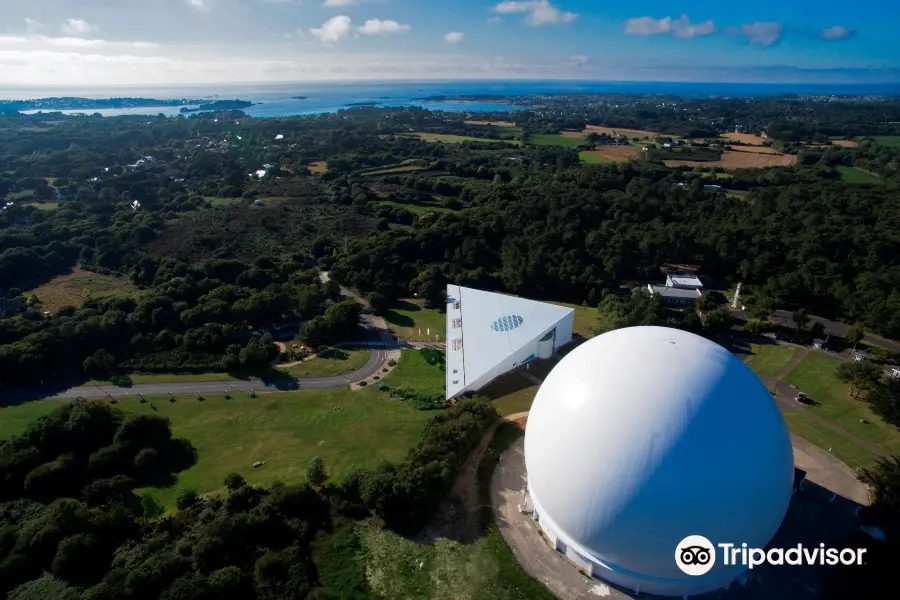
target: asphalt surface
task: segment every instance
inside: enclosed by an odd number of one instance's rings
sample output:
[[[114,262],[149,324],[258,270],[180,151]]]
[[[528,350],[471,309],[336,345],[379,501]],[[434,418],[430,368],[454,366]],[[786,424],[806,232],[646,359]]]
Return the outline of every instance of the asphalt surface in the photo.
[[[811,327],[814,323],[818,322],[822,324],[826,333],[833,336],[844,337],[849,326],[846,324],[835,321],[828,320],[821,317],[811,316],[807,328]],[[866,334],[863,338],[863,342],[869,345],[882,348],[891,351],[896,352],[900,351],[900,344],[877,336]],[[796,328],[791,311],[777,310],[770,315],[770,321],[777,324],[792,328]],[[732,314],[736,318],[746,321],[751,318],[747,311],[733,311]]]

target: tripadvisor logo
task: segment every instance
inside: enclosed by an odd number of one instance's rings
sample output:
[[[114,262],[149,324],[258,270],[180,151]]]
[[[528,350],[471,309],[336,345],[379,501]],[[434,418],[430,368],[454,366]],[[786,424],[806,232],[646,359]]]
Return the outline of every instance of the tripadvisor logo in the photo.
[[[836,548],[826,548],[824,544],[811,548],[805,547],[801,544],[788,548],[772,548],[768,550],[750,547],[746,544],[720,543],[715,545],[706,538],[698,535],[690,535],[682,540],[675,549],[675,561],[681,571],[690,576],[699,576],[708,573],[717,562],[717,547],[721,555],[721,563],[726,566],[744,566],[750,569],[764,564],[777,565],[809,565],[834,566],[839,564],[846,565],[864,565],[863,557],[868,549]]]

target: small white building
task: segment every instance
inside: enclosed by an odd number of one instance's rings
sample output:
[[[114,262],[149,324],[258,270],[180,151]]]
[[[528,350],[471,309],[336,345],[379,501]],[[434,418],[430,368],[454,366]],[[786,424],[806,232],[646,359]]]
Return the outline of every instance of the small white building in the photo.
[[[866,352],[861,350],[856,350],[853,354],[853,359],[858,362],[867,360],[868,357]]]
[[[647,284],[647,290],[652,295],[659,295],[663,305],[673,308],[684,308],[693,306],[702,295],[701,289],[686,289],[668,285],[664,286],[659,285]]]
[[[896,379],[900,379],[900,368],[892,368],[890,376]]]
[[[667,274],[666,283],[666,287],[691,290],[701,290],[704,286],[697,276],[692,274],[676,274]]]

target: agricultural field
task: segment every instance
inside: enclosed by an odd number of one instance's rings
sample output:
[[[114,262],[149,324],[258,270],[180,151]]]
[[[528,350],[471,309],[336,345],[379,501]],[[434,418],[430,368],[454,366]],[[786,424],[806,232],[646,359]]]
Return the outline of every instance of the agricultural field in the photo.
[[[841,362],[822,352],[812,351],[786,376],[785,380],[807,394],[811,402],[808,410],[832,422],[857,436],[894,454],[900,453],[900,430],[885,422],[871,411],[864,400],[852,397],[849,393],[849,385],[841,381],[837,375],[837,369]]]
[[[540,146],[559,146],[567,148],[573,148],[587,143],[581,134],[576,134],[576,136],[561,134],[536,134],[529,138],[529,143]]]
[[[833,139],[829,141],[834,145],[839,147],[852,148],[856,148],[860,146],[857,141],[846,139]]]
[[[24,205],[27,206],[31,206],[43,211],[52,211],[58,209],[59,203],[57,202],[32,202]]]
[[[580,152],[579,156],[582,161],[586,163],[623,162],[628,162],[640,158],[643,154],[642,148],[635,146],[600,146],[593,150]]]
[[[900,136],[872,136],[872,138],[877,144],[894,147],[900,147]]]
[[[437,205],[404,203],[392,201],[380,201],[378,205],[401,209],[405,209],[416,215],[424,214],[430,212],[448,213],[457,212],[449,208]]]
[[[115,295],[133,295],[138,293],[138,289],[127,279],[103,275],[84,270],[77,269],[68,274],[58,276],[46,283],[32,290],[25,292],[25,296],[35,296],[40,300],[42,310],[54,312],[65,306],[72,306],[79,307],[90,300]]]
[[[740,133],[728,132],[720,136],[735,142],[739,142],[743,144],[761,146],[768,141],[767,139],[755,134]]]
[[[411,136],[417,137],[427,142],[457,143],[468,142],[499,143],[506,143],[519,144],[520,142],[516,140],[500,140],[448,134],[424,133],[412,133]]]
[[[720,160],[712,161],[668,160],[663,161],[667,167],[678,167],[683,166],[720,167],[728,169],[749,168],[790,167],[796,165],[797,155],[781,155],[749,152],[729,151],[724,151]]]
[[[318,353],[316,357],[290,367],[280,367],[279,370],[293,377],[323,377],[349,374],[361,368],[368,362],[369,352],[367,348],[349,347],[328,348]]]
[[[745,362],[757,375],[773,377],[777,375],[790,361],[797,354],[797,348],[792,346],[783,346],[772,344],[752,344],[751,349],[751,354],[746,358]]]
[[[635,137],[643,139],[652,139],[664,135],[660,133],[644,130],[639,130],[624,128],[619,128],[607,127],[588,125],[582,133],[587,134],[592,132],[600,134],[604,133],[611,136],[623,135],[631,139]]]
[[[315,175],[321,175],[327,171],[327,161],[316,161],[308,163],[307,167],[308,171]]]
[[[485,126],[508,128],[514,128],[518,127],[516,123],[511,121],[488,121],[468,120],[464,123],[468,125]]]
[[[840,175],[842,180],[846,183],[851,184],[873,184],[877,185],[882,183],[881,179],[865,171],[853,167],[841,166],[836,166],[835,169]]]
[[[431,341],[446,342],[446,314],[437,309],[424,309],[422,300],[401,300],[398,304],[391,308],[385,316],[388,326],[393,329],[396,335],[407,341]],[[431,333],[426,333],[429,329]],[[434,338],[438,335],[439,339]]]
[[[364,176],[369,176],[384,175],[396,173],[406,173],[424,170],[428,167],[417,165],[408,164],[404,165],[397,165],[379,169],[359,173]]]

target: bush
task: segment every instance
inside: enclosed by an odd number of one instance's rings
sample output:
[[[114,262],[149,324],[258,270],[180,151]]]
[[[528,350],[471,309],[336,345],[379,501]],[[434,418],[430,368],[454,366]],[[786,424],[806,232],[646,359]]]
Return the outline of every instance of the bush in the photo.
[[[179,493],[176,504],[179,510],[185,510],[196,504],[198,502],[199,498],[198,494],[192,490],[186,490]]]
[[[425,348],[420,351],[423,358],[430,364],[444,369],[445,361],[445,356],[443,352],[428,348]]]
[[[367,386],[367,382],[366,381],[363,381],[359,382],[359,384],[360,387],[365,387]]]
[[[227,475],[224,482],[227,488],[232,491],[238,490],[246,485],[246,481],[240,474],[236,473],[232,473]]]

